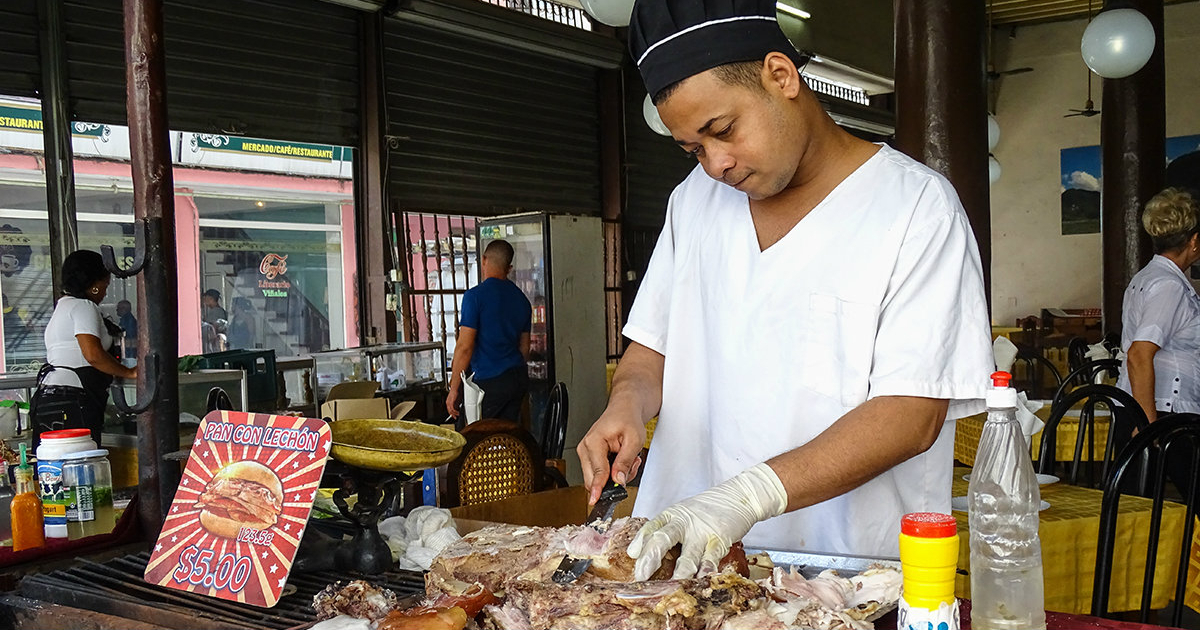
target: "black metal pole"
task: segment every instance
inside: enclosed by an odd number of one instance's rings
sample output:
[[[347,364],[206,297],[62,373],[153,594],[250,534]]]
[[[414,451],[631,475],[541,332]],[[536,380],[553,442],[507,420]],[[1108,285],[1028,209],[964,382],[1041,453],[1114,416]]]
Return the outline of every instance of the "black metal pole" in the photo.
[[[61,268],[65,257],[78,248],[78,239],[67,82],[65,39],[63,24],[62,0],[42,0],[38,2],[39,40],[41,55],[43,133],[53,300],[62,294]]]
[[[124,0],[124,29],[126,41],[126,80],[135,216],[138,229],[145,230],[144,264],[138,283],[138,344],[140,357],[137,390],[140,407],[146,407],[138,416],[139,495],[139,517],[145,534],[153,539],[160,529],[180,479],[178,466],[164,461],[163,455],[179,450],[178,424],[178,378],[175,366],[178,355],[178,326],[173,183],[166,101],[165,55],[162,0]]]

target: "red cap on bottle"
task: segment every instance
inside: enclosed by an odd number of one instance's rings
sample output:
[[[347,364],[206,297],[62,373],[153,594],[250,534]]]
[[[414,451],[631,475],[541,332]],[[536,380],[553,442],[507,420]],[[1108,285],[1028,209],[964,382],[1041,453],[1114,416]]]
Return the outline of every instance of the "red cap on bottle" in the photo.
[[[901,532],[906,535],[923,538],[941,538],[955,536],[957,532],[956,518],[948,514],[928,512],[910,513],[902,517]]]
[[[1010,385],[1012,377],[1010,373],[1002,371],[997,371],[992,374],[991,377],[994,387],[1001,388],[1006,388]]]
[[[87,436],[91,437],[91,430],[84,428],[79,428],[75,429],[67,429],[45,432],[41,434],[41,438],[43,441],[47,439],[63,439]]]

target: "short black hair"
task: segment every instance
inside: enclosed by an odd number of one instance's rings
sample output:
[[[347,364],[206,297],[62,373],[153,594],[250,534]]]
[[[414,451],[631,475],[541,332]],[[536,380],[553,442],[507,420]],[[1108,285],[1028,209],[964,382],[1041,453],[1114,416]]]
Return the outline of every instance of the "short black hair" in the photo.
[[[486,247],[484,251],[484,256],[497,256],[502,263],[501,267],[506,270],[511,266],[515,253],[513,248],[510,243],[502,239],[498,239],[490,242]]]
[[[711,68],[715,76],[724,83],[733,86],[740,86],[755,91],[765,91],[761,82],[761,73],[763,66],[763,60],[753,60],[725,64]],[[684,80],[680,80],[665,87],[652,97],[652,102],[657,105],[668,99]]]
[[[73,297],[86,299],[89,289],[97,282],[112,277],[104,264],[102,256],[97,252],[89,250],[77,250],[68,255],[63,261],[62,272],[62,287],[65,294]]]
[[[216,289],[209,289],[203,292],[202,296],[206,296],[211,297],[220,302],[221,297],[221,293]]]

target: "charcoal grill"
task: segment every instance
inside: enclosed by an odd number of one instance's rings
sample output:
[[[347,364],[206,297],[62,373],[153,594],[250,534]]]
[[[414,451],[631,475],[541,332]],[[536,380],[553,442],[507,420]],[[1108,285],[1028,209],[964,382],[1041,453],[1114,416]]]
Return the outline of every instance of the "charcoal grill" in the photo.
[[[290,575],[285,593],[274,608],[266,609],[157,586],[143,581],[143,574],[150,555],[149,551],[117,558],[101,563],[83,560],[71,568],[23,578],[18,587],[19,593],[26,598],[83,609],[150,624],[164,629],[195,630],[242,630],[289,629],[315,621],[312,605],[313,596],[333,582],[362,579],[393,591],[408,605],[424,596],[424,581],[422,572],[395,570],[369,576],[348,572],[321,572]]]

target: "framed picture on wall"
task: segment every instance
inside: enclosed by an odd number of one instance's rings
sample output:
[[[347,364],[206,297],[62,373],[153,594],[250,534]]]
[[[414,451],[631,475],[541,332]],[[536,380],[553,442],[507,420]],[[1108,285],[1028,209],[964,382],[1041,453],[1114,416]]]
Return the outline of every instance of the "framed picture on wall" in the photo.
[[[1102,177],[1100,145],[1062,149],[1060,153],[1061,177],[1061,235],[1091,234],[1100,232],[1101,202],[1100,198]],[[1168,138],[1166,142],[1167,186],[1184,187],[1200,191],[1200,134]]]

